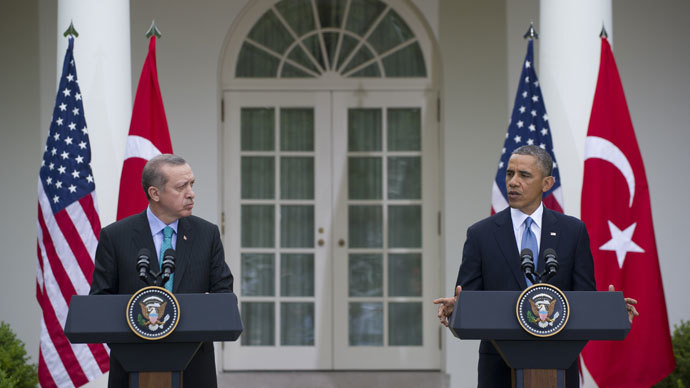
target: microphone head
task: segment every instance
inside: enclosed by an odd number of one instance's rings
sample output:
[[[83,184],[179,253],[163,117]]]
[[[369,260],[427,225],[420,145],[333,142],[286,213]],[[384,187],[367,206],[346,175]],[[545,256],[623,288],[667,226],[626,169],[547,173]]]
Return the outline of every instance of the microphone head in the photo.
[[[149,259],[151,256],[150,250],[149,250],[146,248],[141,248],[138,252],[137,257],[138,259],[142,259],[144,258]]]
[[[521,250],[520,255],[521,259],[526,259],[524,258],[529,257],[531,261],[532,257],[533,259],[533,254],[532,250],[528,248],[525,248]]]
[[[552,248],[546,248],[543,254],[546,261],[547,260],[551,258],[551,259],[555,260],[557,259],[557,255],[555,250]]]
[[[176,254],[174,249],[170,248],[164,252],[163,257],[165,259],[175,260],[175,258]]]

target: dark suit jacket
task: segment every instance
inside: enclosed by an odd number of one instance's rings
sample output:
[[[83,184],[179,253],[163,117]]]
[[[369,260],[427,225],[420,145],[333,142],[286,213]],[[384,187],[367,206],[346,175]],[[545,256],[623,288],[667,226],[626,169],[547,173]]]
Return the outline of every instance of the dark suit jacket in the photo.
[[[173,293],[179,293],[232,292],[233,277],[225,261],[224,252],[217,226],[198,217],[190,216],[179,220],[177,233],[175,271],[173,281]],[[139,278],[136,269],[137,255],[140,248],[148,248],[151,253],[156,252],[147,217],[145,211],[109,225],[101,230],[95,258],[95,266],[90,294],[131,294],[148,285]],[[183,373],[184,386],[195,386],[212,387],[216,386],[215,360],[212,343],[204,343]],[[116,360],[117,354],[111,354],[109,387],[127,386],[127,375]],[[158,260],[150,260],[151,270],[155,273],[159,271]]]
[[[520,261],[518,247],[513,229],[510,208],[506,209],[471,226],[468,230],[461,264],[456,284],[462,286],[463,290],[491,290],[518,291],[526,288],[526,280],[520,268]],[[588,235],[584,223],[578,219],[544,208],[542,219],[540,252],[552,247],[557,253],[559,265],[558,273],[548,281],[563,291],[580,290],[592,291],[596,289],[593,262]],[[483,340],[480,345],[479,376],[479,386],[494,387],[506,386],[506,372],[510,387],[510,370],[500,357],[491,343]],[[577,362],[566,371],[567,379],[567,386],[578,386]],[[544,258],[540,255],[537,268],[539,272],[544,270]]]

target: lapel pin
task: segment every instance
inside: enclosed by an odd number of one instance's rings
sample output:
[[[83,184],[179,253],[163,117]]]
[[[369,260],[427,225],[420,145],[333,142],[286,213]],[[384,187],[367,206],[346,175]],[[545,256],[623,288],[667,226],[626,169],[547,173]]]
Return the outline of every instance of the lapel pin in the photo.
[[[551,237],[552,236],[556,236],[556,232],[550,232]],[[185,238],[186,240],[186,237]]]
[[[185,235],[183,235],[183,239],[186,241],[187,240],[187,236]]]

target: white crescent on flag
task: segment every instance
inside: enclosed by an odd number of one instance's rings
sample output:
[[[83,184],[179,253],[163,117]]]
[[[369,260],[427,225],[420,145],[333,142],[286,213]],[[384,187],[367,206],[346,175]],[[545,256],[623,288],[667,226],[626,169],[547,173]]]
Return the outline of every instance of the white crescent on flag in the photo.
[[[594,136],[589,136],[586,138],[585,149],[585,161],[590,158],[596,158],[604,160],[614,165],[626,179],[629,189],[630,194],[629,207],[632,207],[635,193],[635,178],[633,170],[628,160],[621,150],[613,143],[603,138]]]
[[[125,153],[124,160],[131,158],[141,158],[147,160],[147,161],[156,156],[161,154],[161,152],[149,139],[139,136],[129,135],[127,139],[126,149]]]

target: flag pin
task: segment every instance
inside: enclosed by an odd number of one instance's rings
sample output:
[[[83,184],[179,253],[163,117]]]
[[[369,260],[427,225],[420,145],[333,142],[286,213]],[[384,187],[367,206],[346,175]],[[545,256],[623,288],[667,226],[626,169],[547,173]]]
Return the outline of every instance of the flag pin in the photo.
[[[185,235],[183,235],[183,239],[186,241],[187,240],[187,236]]]
[[[556,236],[556,232],[550,232],[551,237],[552,236]]]

